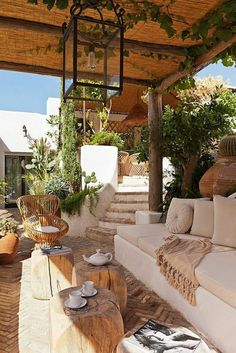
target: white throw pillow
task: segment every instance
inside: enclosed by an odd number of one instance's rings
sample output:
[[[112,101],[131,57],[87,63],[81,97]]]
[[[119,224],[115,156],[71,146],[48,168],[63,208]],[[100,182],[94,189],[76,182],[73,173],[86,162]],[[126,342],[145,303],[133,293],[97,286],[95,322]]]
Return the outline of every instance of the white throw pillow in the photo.
[[[194,204],[193,224],[190,232],[191,234],[205,237],[212,238],[214,230],[214,205],[212,201],[207,201],[197,200]]]
[[[44,233],[53,233],[58,231],[60,230],[56,227],[52,226],[44,226],[39,225],[36,229],[39,231],[43,232]]]
[[[214,232],[213,236],[212,241],[215,244],[232,247],[236,247],[236,200],[234,199],[223,197],[224,196],[215,195],[213,200],[214,202]]]
[[[183,203],[171,211],[165,225],[166,225],[167,229],[172,233],[178,234],[181,233],[186,233],[190,228],[192,224],[193,214],[193,208],[189,205]]]

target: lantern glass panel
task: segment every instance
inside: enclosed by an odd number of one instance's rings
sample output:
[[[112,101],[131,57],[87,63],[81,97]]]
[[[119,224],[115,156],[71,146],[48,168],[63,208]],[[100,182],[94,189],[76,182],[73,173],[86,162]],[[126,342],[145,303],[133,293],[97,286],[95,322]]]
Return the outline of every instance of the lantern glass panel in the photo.
[[[118,26],[110,24],[105,24],[97,20],[93,21],[79,17],[77,20],[77,86],[73,95],[79,99],[104,101],[119,93],[120,89],[120,37],[120,30]]]

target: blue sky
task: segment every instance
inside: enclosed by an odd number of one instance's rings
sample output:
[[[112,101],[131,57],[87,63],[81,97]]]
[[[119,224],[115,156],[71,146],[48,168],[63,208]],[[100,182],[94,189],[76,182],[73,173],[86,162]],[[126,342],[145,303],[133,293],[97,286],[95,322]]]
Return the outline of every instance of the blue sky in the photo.
[[[0,70],[0,110],[5,110],[29,112],[33,112],[45,114],[46,112],[46,103],[48,97],[59,97],[60,83],[59,78],[46,76]],[[209,66],[198,73],[198,77],[210,76],[208,75],[217,76],[221,75],[224,80],[228,80],[232,86],[236,86],[236,68],[234,67],[227,68],[220,64],[209,65]]]

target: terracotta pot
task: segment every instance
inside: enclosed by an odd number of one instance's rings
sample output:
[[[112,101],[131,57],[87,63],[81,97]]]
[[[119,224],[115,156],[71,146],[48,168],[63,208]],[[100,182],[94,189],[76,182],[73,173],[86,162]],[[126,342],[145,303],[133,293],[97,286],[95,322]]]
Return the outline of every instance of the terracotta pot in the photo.
[[[213,197],[214,194],[223,195],[227,192],[232,188],[236,188],[236,156],[225,156],[223,157],[219,157],[214,165],[206,171],[206,172],[202,177],[199,183],[200,194],[204,197]]]
[[[19,246],[19,239],[16,237],[14,233],[8,233],[7,235],[1,238],[0,239],[0,264],[2,265],[9,264],[13,262],[18,250]]]

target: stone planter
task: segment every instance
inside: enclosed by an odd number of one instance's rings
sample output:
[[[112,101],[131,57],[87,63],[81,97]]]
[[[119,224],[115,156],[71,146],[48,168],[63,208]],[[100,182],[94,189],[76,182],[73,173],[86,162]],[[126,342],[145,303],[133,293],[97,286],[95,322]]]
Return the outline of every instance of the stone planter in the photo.
[[[0,239],[0,265],[4,265],[9,264],[13,262],[18,250],[19,246],[19,241],[18,237],[16,237],[15,233],[8,233],[8,234],[1,238]]]
[[[214,194],[223,195],[231,189],[236,188],[236,156],[223,156],[218,158],[215,164],[210,168],[207,171],[202,177],[200,181],[199,186],[200,192],[203,197],[213,197]]]

